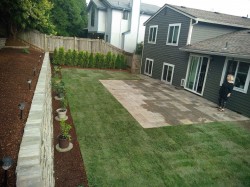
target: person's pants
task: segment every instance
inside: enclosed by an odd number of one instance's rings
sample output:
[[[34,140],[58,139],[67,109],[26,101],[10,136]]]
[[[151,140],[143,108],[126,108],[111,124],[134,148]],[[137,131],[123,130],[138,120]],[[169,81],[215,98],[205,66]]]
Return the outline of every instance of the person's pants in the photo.
[[[219,107],[224,108],[225,108],[227,99],[223,98],[224,97],[219,97]]]

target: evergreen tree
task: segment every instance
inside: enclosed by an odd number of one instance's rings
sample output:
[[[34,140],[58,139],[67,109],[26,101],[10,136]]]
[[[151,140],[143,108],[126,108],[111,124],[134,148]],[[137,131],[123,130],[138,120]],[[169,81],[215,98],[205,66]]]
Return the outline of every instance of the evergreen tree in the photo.
[[[52,0],[54,6],[52,10],[52,19],[55,26],[56,27],[57,35],[66,36],[80,36],[83,34],[83,30],[87,27],[87,17],[86,0]]]
[[[52,3],[48,0],[39,0],[41,1],[35,0],[1,0],[0,3],[0,24],[5,25],[7,29],[9,34],[15,39],[18,32],[27,29],[36,29],[42,32],[52,34],[50,33],[54,33],[54,28],[52,23],[50,20],[50,12],[53,6]]]

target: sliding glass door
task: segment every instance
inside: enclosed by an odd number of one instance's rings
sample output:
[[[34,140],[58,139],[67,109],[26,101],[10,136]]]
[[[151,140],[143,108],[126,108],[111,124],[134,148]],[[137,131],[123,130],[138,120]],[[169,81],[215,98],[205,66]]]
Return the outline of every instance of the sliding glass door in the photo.
[[[209,65],[209,61],[207,57],[199,56],[195,56],[191,55],[189,61],[188,69],[186,79],[185,89],[189,90],[200,95],[202,95],[203,94],[204,86],[205,81],[208,67]]]

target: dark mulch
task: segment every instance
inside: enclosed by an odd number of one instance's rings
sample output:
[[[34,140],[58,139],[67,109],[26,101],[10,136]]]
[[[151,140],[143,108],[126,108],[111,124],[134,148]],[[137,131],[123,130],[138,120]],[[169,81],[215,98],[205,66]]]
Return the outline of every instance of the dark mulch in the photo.
[[[71,124],[72,128],[70,133],[72,138],[71,142],[73,143],[73,149],[68,152],[62,152],[64,153],[59,152],[55,149],[54,149],[55,179],[55,186],[66,187],[73,187],[82,186],[87,187],[88,185],[86,173],[84,167],[83,161],[80,150],[79,143],[77,140],[77,137],[74,125],[73,124],[73,120],[70,112],[70,108],[68,106],[67,111],[68,109],[67,114],[68,118],[67,122]],[[54,118],[53,122],[54,126],[54,147],[55,147],[57,143],[58,143],[57,138],[60,133],[60,127],[59,123],[55,118],[57,115],[56,109],[60,108],[60,101],[53,99],[53,113]],[[53,97],[54,99],[55,94],[53,92]]]
[[[34,92],[38,78],[39,72],[41,68],[41,63],[39,63],[40,56],[41,54],[43,59],[43,53],[29,48],[30,54],[25,54],[22,49],[0,49],[0,103],[1,107],[0,114],[0,161],[4,156],[9,156],[13,158],[14,162],[13,166],[8,170],[8,186],[15,186],[16,180],[15,172],[20,145],[22,138],[24,126],[27,120],[28,115]],[[66,153],[60,153],[54,150],[54,157],[55,183],[57,187],[78,186],[88,186],[87,181],[86,172],[85,172],[82,158],[72,118],[69,110],[68,115],[69,117],[68,122],[74,127],[71,131],[72,138],[72,142],[74,146],[72,150]],[[54,146],[58,142],[56,138],[59,134],[59,123],[54,120]],[[26,106],[23,112],[23,120],[20,119],[18,105],[21,102],[25,102]],[[4,179],[4,170],[0,167],[0,185],[1,187]],[[20,42],[12,41],[8,41],[8,45],[19,46],[24,46]],[[53,111],[58,108],[59,102],[53,101]],[[31,90],[30,92],[27,80],[31,78],[32,80]],[[37,67],[37,72],[35,76],[33,74],[33,68]]]
[[[35,88],[38,78],[38,73],[41,67],[41,63],[39,63],[40,55],[43,55],[43,53],[30,49],[30,53],[28,54],[23,53],[22,49],[1,49],[0,52],[0,103],[1,107],[0,114],[0,159],[6,156],[10,156],[14,161],[13,166],[9,169],[8,176],[9,186],[15,186],[16,177],[15,172],[20,144],[22,139],[23,131],[28,115]],[[26,106],[23,112],[23,119],[20,119],[18,105],[21,102],[25,102]],[[4,179],[4,171],[1,166],[0,171],[0,184],[1,186]],[[31,90],[30,92],[27,79],[32,79]],[[35,76],[33,74],[33,69],[35,66],[37,68],[37,72]]]

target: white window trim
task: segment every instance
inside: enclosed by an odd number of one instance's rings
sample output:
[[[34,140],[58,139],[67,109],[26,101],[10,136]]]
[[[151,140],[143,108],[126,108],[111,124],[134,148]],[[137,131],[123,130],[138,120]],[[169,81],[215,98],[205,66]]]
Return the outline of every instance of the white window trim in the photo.
[[[168,63],[164,62],[163,64],[162,71],[161,81],[162,81],[168,84],[172,85],[172,83],[174,72],[175,65]],[[170,66],[174,69],[173,70],[171,77],[171,81],[169,83],[166,79],[166,81],[163,80],[164,68],[165,65]]]
[[[152,76],[153,68],[154,60],[149,58],[146,58],[145,62],[144,73],[145,75]],[[152,61],[152,65],[151,72],[149,73],[146,72],[146,68],[147,64],[146,62],[148,61]]]
[[[239,62],[241,62],[250,63],[246,60],[240,59],[234,58],[236,59],[232,58],[227,57],[224,63],[224,65],[221,78],[220,85],[221,87],[224,81],[224,79],[226,75],[226,71],[228,63],[229,60],[233,60],[238,62],[237,66],[237,70],[238,70]],[[243,93],[245,93],[246,94],[248,90],[248,88],[250,81],[250,67],[249,67],[247,76],[246,80],[246,84],[244,88],[245,89],[241,89],[237,87],[234,87],[233,90]]]
[[[149,32],[148,39],[148,43],[152,44],[156,44],[157,37],[158,31],[158,25],[153,25],[149,27]],[[155,41],[149,41],[150,33],[151,28],[156,28],[156,30]]]
[[[166,45],[177,46],[178,46],[180,33],[181,29],[181,23],[177,23],[175,24],[169,24],[167,38]],[[170,27],[172,27],[173,26],[176,27],[174,26],[179,26],[179,30],[177,38],[177,40],[176,44],[170,43],[168,42]]]

